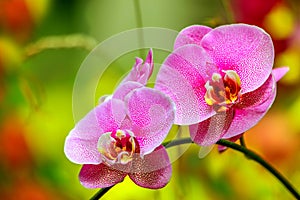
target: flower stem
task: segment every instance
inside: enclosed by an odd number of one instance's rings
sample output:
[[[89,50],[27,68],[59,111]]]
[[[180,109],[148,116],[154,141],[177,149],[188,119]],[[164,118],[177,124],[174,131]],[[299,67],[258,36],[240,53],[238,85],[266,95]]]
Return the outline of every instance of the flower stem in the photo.
[[[112,186],[100,189],[95,195],[90,198],[90,200],[96,200],[100,199],[103,195],[111,189],[114,185],[112,185]]]
[[[141,8],[139,0],[134,0],[135,17],[137,26],[137,28],[143,28],[142,15]],[[141,49],[141,48],[145,46],[144,41],[144,37],[143,30],[139,30],[138,35],[138,43],[140,47],[140,56],[142,58],[144,57],[143,52]]]
[[[246,145],[245,141],[244,136],[241,136],[239,140],[240,140],[240,145],[246,148],[247,148]]]
[[[162,143],[163,146],[165,146],[165,148],[169,148],[175,146],[177,146],[183,144],[193,143],[194,142],[190,139],[192,138],[182,138],[178,139]]]
[[[277,178],[296,199],[300,199],[300,195],[296,190],[292,184],[277,170],[267,162],[260,156],[253,151],[248,149],[244,146],[235,143],[230,141],[221,139],[216,144],[222,145],[240,152],[244,153],[245,156],[257,162]],[[189,138],[179,138],[181,139],[171,140],[173,141],[164,142],[162,145],[168,148],[175,146],[177,146],[183,144],[193,143],[193,141]],[[113,186],[110,187],[101,189],[99,192],[94,195],[91,199],[92,200],[100,199],[109,189],[113,187]]]

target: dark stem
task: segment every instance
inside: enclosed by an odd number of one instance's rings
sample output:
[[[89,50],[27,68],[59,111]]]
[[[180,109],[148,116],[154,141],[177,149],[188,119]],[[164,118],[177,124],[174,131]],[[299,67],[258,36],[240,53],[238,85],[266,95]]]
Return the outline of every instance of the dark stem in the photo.
[[[240,152],[244,153],[244,155],[260,164],[262,166],[277,178],[287,189],[296,199],[300,199],[300,195],[296,190],[292,184],[278,171],[261,157],[253,151],[248,149],[244,146],[236,144],[236,143],[221,139],[216,144],[222,145]],[[180,145],[183,144],[193,143],[193,141],[189,138],[182,138],[171,141],[165,142],[161,145],[163,145],[167,148]],[[91,199],[92,200],[100,199],[109,189],[113,187],[113,186],[110,187],[101,189],[99,192],[94,195]]]
[[[246,145],[245,140],[243,135],[242,135],[239,140],[240,140],[241,147],[242,146],[246,148]]]
[[[139,28],[143,28],[142,15],[141,8],[139,0],[134,0],[135,17],[137,26]],[[143,30],[139,30],[138,33],[138,43],[141,48],[142,47],[146,46],[144,44],[144,39]],[[143,52],[140,47],[140,50],[140,57],[142,58],[144,57]]]
[[[90,198],[90,200],[96,200],[100,199],[103,195],[111,189],[114,185],[111,186],[106,188],[104,188],[100,189],[95,195]]]
[[[174,147],[172,146],[177,146],[183,144],[187,144],[192,143],[194,142],[190,139],[192,138],[181,138],[179,139],[178,139],[162,143],[162,145],[166,147],[167,148]]]

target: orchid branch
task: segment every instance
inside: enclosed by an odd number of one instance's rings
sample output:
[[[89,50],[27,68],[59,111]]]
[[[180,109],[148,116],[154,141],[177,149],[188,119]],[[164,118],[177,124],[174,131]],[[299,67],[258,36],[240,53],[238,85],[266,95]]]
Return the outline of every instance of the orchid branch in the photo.
[[[90,200],[96,200],[100,199],[103,195],[111,189],[114,185],[112,185],[112,186],[100,189],[95,195],[90,198]]]
[[[242,135],[239,140],[240,140],[240,145],[246,148],[247,148],[246,145],[245,140],[243,135]]]
[[[277,178],[286,188],[296,199],[300,199],[300,195],[296,190],[294,186],[277,170],[256,153],[253,151],[246,148],[246,147],[227,140],[221,139],[216,144],[222,145],[237,151],[244,153],[245,156],[257,162]],[[193,142],[190,138],[179,138],[181,139],[171,140],[173,141],[164,142],[162,145],[168,148],[184,144],[194,143]],[[113,187],[113,186],[110,187],[101,189],[99,192],[94,195],[91,199],[92,200],[100,199],[107,191]]]

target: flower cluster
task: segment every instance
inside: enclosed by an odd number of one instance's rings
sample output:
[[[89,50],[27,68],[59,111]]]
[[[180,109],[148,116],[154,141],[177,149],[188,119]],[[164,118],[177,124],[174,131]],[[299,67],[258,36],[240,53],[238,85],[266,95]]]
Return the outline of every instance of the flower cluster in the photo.
[[[67,136],[65,144],[65,154],[72,162],[83,165],[78,178],[84,186],[90,188],[102,188],[111,186],[122,181],[127,175],[139,186],[155,189],[164,187],[169,181],[171,176],[171,164],[164,146],[161,145],[173,124],[189,126],[191,138],[197,144],[206,146],[214,144],[220,139],[236,140],[247,130],[254,126],[265,114],[272,104],[276,95],[276,82],[287,72],[289,68],[281,68],[272,70],[274,57],[274,50],[271,38],[266,32],[258,27],[242,24],[220,26],[214,29],[204,26],[196,25],[185,28],[181,31],[176,39],[173,52],[167,57],[159,71],[154,89],[145,86],[153,70],[153,57],[151,49],[144,63],[139,57],[130,72],[123,80],[112,95],[101,99],[101,103],[86,115]]]

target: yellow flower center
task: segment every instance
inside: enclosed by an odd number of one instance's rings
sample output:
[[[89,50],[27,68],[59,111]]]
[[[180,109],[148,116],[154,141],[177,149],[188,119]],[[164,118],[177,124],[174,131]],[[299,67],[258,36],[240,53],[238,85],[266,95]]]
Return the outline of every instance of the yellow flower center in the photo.
[[[97,147],[102,156],[102,159],[106,164],[111,165],[116,164],[114,163],[126,164],[132,160],[135,153],[139,153],[140,152],[139,145],[137,141],[134,137],[132,132],[128,130],[124,131],[125,130],[116,130],[118,131],[110,132],[106,133],[102,135],[101,136],[98,141]]]
[[[239,75],[234,71],[232,70],[223,71],[224,73],[223,77],[221,74],[217,73],[213,73],[211,80],[208,80],[205,85],[206,90],[205,99],[206,103],[211,106],[218,112],[222,112],[227,110],[234,104],[240,100],[241,94],[240,89],[241,91],[241,86],[240,88],[241,83]]]

